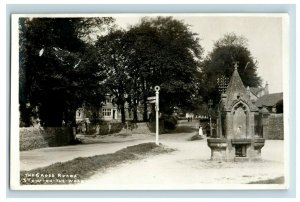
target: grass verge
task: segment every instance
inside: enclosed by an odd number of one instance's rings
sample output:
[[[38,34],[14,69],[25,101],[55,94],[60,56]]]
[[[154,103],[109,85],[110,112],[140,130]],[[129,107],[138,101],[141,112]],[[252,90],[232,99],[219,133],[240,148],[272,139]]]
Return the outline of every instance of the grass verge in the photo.
[[[46,167],[34,169],[29,171],[20,171],[20,181],[21,185],[29,185],[52,184],[70,184],[79,183],[83,180],[88,178],[93,175],[97,171],[103,171],[108,168],[116,166],[127,161],[136,160],[144,158],[149,155],[155,155],[174,151],[174,149],[167,148],[162,145],[158,146],[154,143],[145,143],[137,145],[130,146],[120,150],[114,153],[109,154],[99,155],[88,157],[81,157],[65,162],[59,162]]]
[[[200,134],[196,134],[192,136],[189,140],[191,141],[200,140],[204,139],[204,137],[199,135]]]
[[[249,184],[284,184],[284,177],[282,176],[283,177],[279,177],[272,179],[264,180],[256,181],[248,183]]]

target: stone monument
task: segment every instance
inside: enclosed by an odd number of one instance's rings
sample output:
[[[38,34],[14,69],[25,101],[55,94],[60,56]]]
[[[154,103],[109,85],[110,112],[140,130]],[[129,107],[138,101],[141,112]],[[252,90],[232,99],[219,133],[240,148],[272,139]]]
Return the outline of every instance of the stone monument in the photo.
[[[265,140],[255,135],[254,130],[254,116],[258,114],[259,112],[258,108],[254,105],[252,103],[250,99],[250,94],[245,87],[241,79],[237,70],[238,65],[235,63],[235,68],[232,76],[225,92],[221,93],[221,98],[218,109],[217,128],[217,138],[213,138],[207,139],[211,152],[211,159],[219,161],[240,161],[257,160],[261,159],[261,148],[264,146]]]

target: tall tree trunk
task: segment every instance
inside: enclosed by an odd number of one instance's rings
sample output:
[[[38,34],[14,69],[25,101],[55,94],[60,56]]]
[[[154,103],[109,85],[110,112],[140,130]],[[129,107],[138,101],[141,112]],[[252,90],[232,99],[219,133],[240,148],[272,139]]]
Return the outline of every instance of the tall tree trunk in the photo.
[[[144,97],[143,108],[144,108],[143,113],[143,120],[144,122],[148,121],[148,112],[147,101],[147,97],[148,96]]]
[[[135,98],[133,105],[134,103],[133,110],[133,121],[136,122],[138,121],[137,108],[137,103],[138,103],[136,99]]]
[[[139,95],[139,91],[137,81],[135,77],[134,84],[133,99],[133,121],[136,122],[138,121],[138,116],[137,111],[138,107]]]
[[[125,114],[125,110],[124,101],[123,101],[120,107],[121,113],[121,119],[122,123],[125,123],[126,121]]]
[[[50,105],[52,104],[46,105],[46,104],[41,107],[40,108],[40,118],[42,122],[43,126],[48,127],[60,127],[62,126],[63,114],[63,110],[57,105]]]
[[[147,102],[147,96],[148,98],[147,90],[146,81],[144,78],[143,80],[142,90],[143,94],[143,106],[144,110],[143,111],[143,120],[145,123],[148,119],[148,115]]]
[[[66,124],[67,122],[68,126],[73,126],[71,127],[76,126],[76,110],[74,109],[70,109],[66,111],[68,111],[68,115],[67,119],[68,117]]]
[[[31,107],[27,107],[25,103],[20,102],[20,108],[19,106],[20,116],[20,127],[28,127],[32,125],[31,118],[32,114],[31,111]]]

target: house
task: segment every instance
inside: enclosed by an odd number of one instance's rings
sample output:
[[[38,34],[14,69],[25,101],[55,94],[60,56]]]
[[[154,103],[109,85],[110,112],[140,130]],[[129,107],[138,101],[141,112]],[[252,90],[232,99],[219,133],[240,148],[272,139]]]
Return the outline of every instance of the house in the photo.
[[[192,119],[193,119],[195,115],[193,114],[195,113],[188,112],[190,113],[186,113],[185,117],[186,115],[186,119],[189,119],[187,120]]]
[[[121,119],[121,114],[118,110],[116,103],[115,105],[114,97],[111,95],[107,94],[106,97],[105,102],[103,104],[102,109],[101,107],[99,116],[102,120],[107,121],[112,121]],[[128,108],[126,104],[125,108],[126,110],[126,106]]]
[[[121,120],[121,112],[118,108],[117,104],[115,102],[115,97],[112,95],[108,94],[105,96],[105,100],[102,104],[102,106],[97,113],[99,118],[104,121],[113,122],[120,122]],[[88,121],[91,117],[92,116],[92,112],[84,107],[82,107],[77,109],[76,114],[76,122],[84,122]],[[133,120],[133,113],[129,107],[129,103],[125,102],[125,119],[128,120]],[[143,118],[143,106],[139,105],[137,109],[137,112],[138,120],[142,120]],[[148,104],[148,116],[150,115],[151,109],[150,104]]]
[[[249,87],[246,89],[250,91],[250,99],[253,103],[257,101],[257,99],[265,95],[269,94],[269,89],[268,84],[266,81],[265,87],[250,87],[249,89]]]
[[[98,112],[96,112],[99,118],[104,121],[119,121],[121,118],[121,114],[117,107],[117,106],[114,101],[114,97],[108,94],[105,96],[105,100],[102,104],[101,110],[100,108]],[[89,110],[83,106],[83,107],[77,109],[76,112],[76,122],[80,122],[89,120],[91,117],[91,110]],[[125,109],[126,112],[126,107],[128,108],[126,104]]]
[[[266,108],[265,109],[270,113],[278,113],[277,110],[279,106],[280,103],[283,102],[283,94],[282,92],[280,93],[276,93],[264,95],[260,97],[256,100],[255,105],[260,109]]]

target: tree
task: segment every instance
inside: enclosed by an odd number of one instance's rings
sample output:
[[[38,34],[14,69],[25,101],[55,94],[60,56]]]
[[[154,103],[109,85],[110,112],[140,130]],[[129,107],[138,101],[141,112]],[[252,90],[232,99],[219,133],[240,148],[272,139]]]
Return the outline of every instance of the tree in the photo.
[[[136,88],[141,89],[134,92],[140,93],[144,109],[144,121],[147,117],[147,96],[154,96],[154,86],[158,85],[161,87],[160,96],[160,109],[163,113],[172,114],[174,107],[187,108],[190,106],[197,89],[197,82],[196,73],[203,50],[199,43],[199,38],[197,38],[197,34],[193,33],[189,30],[189,26],[178,20],[168,17],[158,17],[156,18],[143,18],[140,23],[132,27],[128,32],[128,37],[132,43],[132,48],[128,51],[130,59],[129,69],[136,75],[134,80]]]
[[[276,104],[276,113],[283,113],[284,108],[283,110],[284,107],[283,104],[283,99],[279,100]]]
[[[120,110],[121,112],[121,119],[124,124],[125,122],[125,97],[127,94],[127,84],[130,80],[128,70],[128,66],[127,47],[125,41],[125,31],[119,30],[111,30],[107,35],[99,37],[96,43],[97,51],[100,65],[106,73],[107,77],[105,84],[108,89],[109,93],[113,94],[115,98],[115,102]]]
[[[261,85],[261,78],[257,74],[257,62],[254,62],[254,59],[249,50],[248,47],[246,38],[242,36],[238,36],[234,33],[226,34],[226,35],[215,43],[213,49],[204,60],[201,65],[201,74],[198,75],[200,81],[199,86],[200,92],[203,97],[203,99],[206,103],[209,99],[213,99],[214,103],[218,103],[220,98],[218,90],[217,82],[217,78],[224,76],[230,78],[234,70],[233,62],[238,62],[238,71],[243,82],[245,86],[253,87],[257,87]]]
[[[126,33],[126,40],[129,45],[128,53],[129,61],[128,72],[131,79],[129,85],[132,90],[129,93],[130,97],[129,102],[133,112],[134,121],[137,121],[137,112],[138,106],[141,102],[143,105],[143,120],[146,121],[148,120],[148,116],[147,99],[151,91],[153,91],[154,81],[155,78],[153,76],[158,65],[157,64],[156,55],[158,54],[159,44],[158,34],[156,29],[147,25],[143,24],[144,22],[139,25],[134,26]]]
[[[123,123],[125,120],[125,112],[124,105],[126,100],[129,104],[129,108],[133,111],[133,118],[137,122],[137,108],[141,102],[143,106],[143,120],[148,121],[148,107],[147,98],[154,95],[154,86],[161,85],[160,103],[161,111],[169,114],[173,112],[174,107],[189,107],[193,96],[197,90],[196,79],[196,74],[202,52],[202,48],[199,44],[199,40],[194,33],[191,32],[186,24],[171,17],[160,17],[156,18],[143,18],[139,24],[131,27],[128,31],[112,29],[107,35],[99,37],[96,43],[99,57],[108,77],[106,81],[106,85],[116,99],[116,103],[121,111]]]
[[[111,23],[113,18],[35,18],[31,19],[27,18],[20,18],[20,105],[21,121],[26,126],[31,125],[28,111],[38,107],[38,114],[44,126],[61,126],[63,118],[68,125],[75,122],[75,110],[83,103],[98,102],[104,97],[101,93],[95,96],[96,93],[102,92],[100,82],[103,78],[102,72],[96,71],[97,63],[91,51],[92,45],[87,43],[88,36],[95,27],[101,28],[102,25]]]

